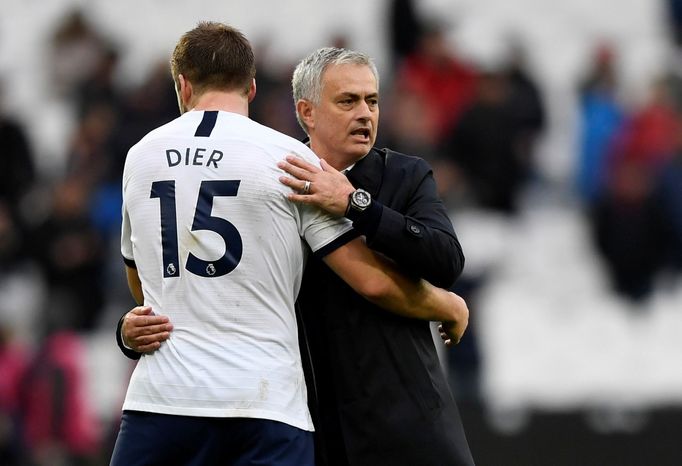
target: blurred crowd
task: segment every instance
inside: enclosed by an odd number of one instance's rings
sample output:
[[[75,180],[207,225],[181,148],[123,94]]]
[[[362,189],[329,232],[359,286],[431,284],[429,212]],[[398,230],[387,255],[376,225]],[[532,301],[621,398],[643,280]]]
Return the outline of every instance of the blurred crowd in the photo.
[[[84,391],[83,335],[102,327],[112,331],[111,351],[117,351],[113,338],[115,322],[103,319],[108,308],[121,314],[132,305],[122,274],[119,240],[122,168],[128,148],[153,128],[178,116],[174,87],[165,59],[150,67],[145,83],[130,89],[114,79],[121,56],[114,39],[102,35],[79,10],[65,16],[51,37],[51,61],[46,65],[55,96],[70,104],[75,123],[63,171],[39,173],[26,128],[9,114],[0,113],[0,289],[19,298],[0,301],[0,464],[98,464],[116,426],[101,425]],[[448,24],[420,17],[409,0],[392,1],[389,15],[390,66],[382,74],[381,100],[382,118],[377,144],[427,159],[432,164],[442,197],[450,209],[473,208],[513,217],[519,214],[524,188],[537,181],[538,142],[548,127],[546,100],[528,65],[522,40],[510,40],[504,63],[482,66],[463,59],[452,42]],[[682,33],[682,8],[672,8],[670,17],[680,61],[652,85],[647,103],[632,108],[619,87],[618,48],[613,44],[597,43],[583,79],[574,90],[580,113],[574,193],[591,227],[594,251],[600,255],[613,285],[613,292],[638,302],[649,298],[661,274],[679,275],[682,270]],[[258,64],[258,95],[250,111],[253,119],[300,139],[303,135],[296,122],[290,88],[291,68],[275,68],[264,62]],[[474,325],[451,364],[454,371],[475,372],[479,364]],[[27,292],[37,312],[21,320],[23,296],[19,288]],[[475,301],[476,284],[462,280],[455,289]],[[327,45],[352,46],[348,38],[333,37]],[[260,57],[268,55],[255,44]]]

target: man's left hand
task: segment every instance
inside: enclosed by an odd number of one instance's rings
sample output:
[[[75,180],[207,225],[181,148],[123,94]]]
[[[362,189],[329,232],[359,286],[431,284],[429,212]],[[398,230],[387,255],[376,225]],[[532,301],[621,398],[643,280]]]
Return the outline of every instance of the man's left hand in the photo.
[[[439,334],[445,345],[445,346],[450,347],[459,343],[465,332],[468,326],[469,318],[469,310],[466,301],[460,296],[451,292],[449,293],[454,297],[457,304],[455,308],[456,315],[453,320],[441,322],[438,328]]]
[[[302,159],[293,155],[288,155],[285,161],[278,163],[278,167],[295,178],[283,176],[279,179],[282,183],[292,188],[295,192],[287,196],[290,201],[316,206],[336,216],[344,216],[348,206],[349,196],[355,189],[345,175],[334,168],[325,161],[320,159],[321,168],[309,163]],[[303,192],[306,181],[310,182],[308,193]]]
[[[442,322],[438,327],[438,331],[441,338],[443,342],[446,347],[451,347],[457,345],[461,339],[464,332],[461,328],[461,324],[454,322]]]

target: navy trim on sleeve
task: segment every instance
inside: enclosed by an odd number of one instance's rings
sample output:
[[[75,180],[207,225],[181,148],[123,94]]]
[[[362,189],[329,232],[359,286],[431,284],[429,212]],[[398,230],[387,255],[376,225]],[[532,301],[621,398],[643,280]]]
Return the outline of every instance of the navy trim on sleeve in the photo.
[[[129,268],[137,269],[135,261],[132,259],[130,259],[123,257],[123,260],[126,266],[131,267]]]
[[[337,238],[313,253],[316,258],[320,259],[342,246],[361,235],[355,229],[351,229],[351,230],[343,234]]]
[[[211,135],[212,131],[215,126],[217,119],[218,111],[205,111],[201,122],[197,128],[194,137],[208,137]]]
[[[142,354],[131,349],[125,347],[122,340],[122,326],[125,314],[119,319],[116,330],[116,341],[119,348],[127,358],[134,360],[139,360]]]

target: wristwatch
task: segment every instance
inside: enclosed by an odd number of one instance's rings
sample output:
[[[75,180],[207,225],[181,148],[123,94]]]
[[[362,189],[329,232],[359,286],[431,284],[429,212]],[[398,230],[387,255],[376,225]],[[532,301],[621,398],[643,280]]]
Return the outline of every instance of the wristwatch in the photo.
[[[346,211],[346,216],[352,220],[359,214],[366,210],[370,206],[372,201],[370,193],[363,189],[358,189],[353,192],[349,194],[349,200],[348,207]]]

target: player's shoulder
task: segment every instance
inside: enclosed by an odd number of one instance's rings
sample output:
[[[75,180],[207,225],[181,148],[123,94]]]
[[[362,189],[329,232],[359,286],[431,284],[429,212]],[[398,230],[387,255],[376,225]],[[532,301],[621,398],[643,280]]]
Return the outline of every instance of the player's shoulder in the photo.
[[[286,134],[274,129],[251,120],[254,126],[260,129],[265,136],[270,140],[281,145],[291,145],[296,147],[301,146],[305,147],[305,145],[300,141]]]
[[[259,141],[262,143],[277,148],[277,152],[284,150],[298,155],[311,162],[319,162],[318,158],[307,145],[297,139],[286,134],[256,122],[252,122],[261,130],[264,137]]]

